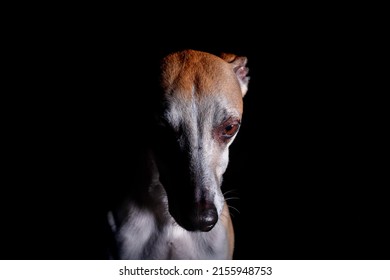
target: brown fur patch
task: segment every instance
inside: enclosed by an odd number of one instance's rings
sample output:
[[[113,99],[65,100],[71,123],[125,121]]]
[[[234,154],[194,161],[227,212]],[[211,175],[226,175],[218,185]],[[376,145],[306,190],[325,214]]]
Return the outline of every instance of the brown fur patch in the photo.
[[[190,100],[194,98],[201,99],[204,97],[212,95],[222,95],[229,100],[229,102],[242,113],[242,95],[239,83],[233,69],[233,65],[218,56],[204,52],[192,50],[186,50],[181,52],[170,54],[162,61],[161,68],[161,85],[164,90],[165,94],[178,96],[180,98],[186,100]]]

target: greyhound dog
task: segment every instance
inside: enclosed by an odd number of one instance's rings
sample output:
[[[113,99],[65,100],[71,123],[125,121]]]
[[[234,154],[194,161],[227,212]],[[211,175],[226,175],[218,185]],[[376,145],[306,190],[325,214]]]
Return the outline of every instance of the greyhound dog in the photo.
[[[228,53],[224,53],[219,56],[198,50],[184,50],[168,54],[161,61],[159,73],[159,95],[153,121],[148,138],[139,174],[142,178],[131,189],[128,195],[123,198],[122,202],[108,212],[107,218],[112,238],[111,259],[232,259],[234,248],[234,231],[227,204],[221,190],[222,178],[229,161],[229,149],[240,127],[243,110],[243,98],[248,89],[248,78],[247,58]]]

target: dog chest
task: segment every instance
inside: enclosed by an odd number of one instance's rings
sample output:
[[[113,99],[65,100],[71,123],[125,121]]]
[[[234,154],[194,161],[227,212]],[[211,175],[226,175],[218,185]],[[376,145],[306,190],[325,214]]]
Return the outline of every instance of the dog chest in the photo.
[[[119,256],[122,259],[225,259],[228,253],[227,242],[227,235],[224,227],[219,223],[209,232],[190,232],[185,230],[172,221],[163,226],[159,225],[152,215],[143,214],[132,218],[122,225],[116,235],[117,244],[120,249]]]

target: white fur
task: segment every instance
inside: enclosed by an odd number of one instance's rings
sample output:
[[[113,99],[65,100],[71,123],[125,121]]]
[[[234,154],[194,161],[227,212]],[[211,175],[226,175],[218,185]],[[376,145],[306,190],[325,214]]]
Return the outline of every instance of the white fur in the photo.
[[[166,205],[156,205],[155,209],[151,209],[145,208],[141,209],[128,200],[127,205],[132,205],[127,208],[123,219],[119,219],[111,225],[118,248],[121,248],[117,257],[120,259],[228,259],[228,239],[226,230],[221,221],[226,217],[221,216],[218,222],[210,232],[190,232],[177,225],[167,211],[160,211],[161,207],[166,208]],[[114,212],[109,212],[110,220],[113,221]],[[162,191],[161,188],[158,192]]]

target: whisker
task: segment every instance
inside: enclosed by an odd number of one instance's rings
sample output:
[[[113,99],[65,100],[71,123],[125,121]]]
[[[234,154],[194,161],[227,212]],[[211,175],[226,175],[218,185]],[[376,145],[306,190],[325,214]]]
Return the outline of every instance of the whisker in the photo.
[[[230,216],[233,218],[235,218],[234,214],[229,211]]]
[[[228,207],[229,209],[233,209],[233,210],[237,211],[238,214],[240,214],[240,211],[236,208],[232,206],[228,205]],[[229,212],[230,212],[231,211],[229,211]]]
[[[237,199],[241,199],[238,197],[228,197],[230,198],[225,198],[225,201],[230,200]]]
[[[237,192],[237,190],[236,189],[233,189],[229,190],[223,193],[224,196],[230,193]]]
[[[239,193],[237,189],[231,189],[223,193],[224,197],[224,199],[228,207],[230,216],[233,217],[234,217],[234,213],[232,212],[236,211],[239,215],[240,214],[239,210],[236,208],[232,206],[227,203],[229,201],[241,199],[237,196],[238,195]],[[233,195],[235,194],[236,196],[228,197],[226,196],[229,195]],[[233,209],[235,211],[232,211]],[[231,208],[232,210],[230,210]]]

